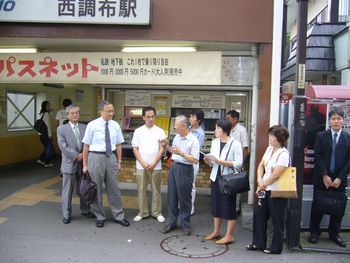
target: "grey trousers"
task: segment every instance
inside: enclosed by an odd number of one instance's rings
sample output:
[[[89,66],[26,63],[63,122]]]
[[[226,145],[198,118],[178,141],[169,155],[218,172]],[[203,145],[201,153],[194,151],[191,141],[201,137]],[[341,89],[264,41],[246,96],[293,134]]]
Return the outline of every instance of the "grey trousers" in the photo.
[[[72,212],[72,208],[71,204],[72,200],[72,196],[75,184],[77,185],[79,181],[81,175],[80,174],[82,173],[71,174],[67,173],[63,173],[62,188],[62,207],[63,217],[67,219],[71,217]],[[87,213],[90,211],[90,207],[80,199],[80,209],[82,213]]]
[[[194,177],[193,170],[193,165],[178,164],[173,162],[171,167],[169,171],[168,180],[168,193],[167,197],[168,215],[168,224],[172,226],[176,226],[178,215],[180,218],[181,226],[183,229],[190,228],[190,222],[192,203],[192,197],[191,195]],[[180,204],[180,208],[179,208],[178,204]]]
[[[114,153],[109,158],[104,154],[89,152],[88,159],[88,170],[90,175],[92,179],[97,185],[97,201],[91,205],[91,212],[95,215],[97,220],[106,220],[106,214],[103,208],[103,183],[105,183],[106,190],[113,218],[116,220],[120,220],[124,219],[124,213],[123,208],[121,202],[121,194],[119,186],[118,178],[117,159]]]

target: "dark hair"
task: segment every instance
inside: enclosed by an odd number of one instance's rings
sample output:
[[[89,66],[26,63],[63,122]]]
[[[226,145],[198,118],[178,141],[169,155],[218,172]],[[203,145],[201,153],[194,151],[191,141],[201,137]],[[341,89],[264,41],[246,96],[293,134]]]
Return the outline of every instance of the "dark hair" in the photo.
[[[338,107],[335,107],[331,108],[331,109],[328,114],[328,119],[329,119],[334,115],[338,115],[342,117],[343,119],[345,115],[343,110],[341,109],[343,108]]]
[[[63,104],[63,108],[64,106],[65,108],[72,104],[72,103],[71,99],[67,98],[65,98],[62,103]]]
[[[143,108],[142,111],[142,116],[144,117],[147,111],[153,111],[156,116],[156,111],[154,107],[150,106],[147,106]]]
[[[237,118],[237,122],[238,121],[240,116],[238,112],[236,110],[233,110],[229,111],[225,114],[228,115],[229,115],[233,118]]]
[[[228,135],[230,135],[231,130],[232,126],[230,122],[228,120],[224,119],[219,119],[218,121],[217,119],[216,126],[221,128],[223,131],[224,132]]]
[[[113,104],[107,100],[102,100],[98,105],[98,109],[99,111],[103,111],[105,106]]]
[[[271,127],[270,127],[268,131],[268,133],[276,137],[278,142],[280,143],[282,147],[286,147],[287,145],[287,141],[289,137],[289,133],[287,129],[284,126],[280,125],[275,125]]]
[[[44,101],[41,103],[41,107],[40,114],[47,112],[46,108],[48,104],[49,105],[50,104],[49,101]]]
[[[190,114],[191,115],[195,115],[198,121],[199,121],[199,124],[200,126],[204,118],[204,114],[203,110],[199,109],[193,109]]]

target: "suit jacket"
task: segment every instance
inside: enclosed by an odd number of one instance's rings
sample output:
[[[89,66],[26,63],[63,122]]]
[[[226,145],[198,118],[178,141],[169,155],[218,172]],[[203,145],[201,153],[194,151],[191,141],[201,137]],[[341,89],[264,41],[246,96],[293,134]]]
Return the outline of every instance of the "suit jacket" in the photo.
[[[323,183],[323,175],[327,175],[331,177],[333,181],[336,177],[337,178],[341,179],[341,184],[338,189],[340,191],[344,191],[347,184],[347,177],[350,171],[350,135],[342,129],[336,148],[336,158],[334,174],[329,171],[331,159],[332,149],[332,134],[330,128],[329,130],[318,133],[316,137],[314,151],[314,160],[315,164],[314,173],[314,184],[317,189],[322,190],[326,189]]]
[[[64,173],[68,173],[72,174],[76,173],[80,164],[76,159],[79,153],[81,153],[83,148],[83,143],[81,143],[81,147],[79,148],[74,132],[69,122],[57,128],[57,139],[58,145],[61,151],[62,155],[61,171]],[[86,124],[79,123],[78,126],[81,138],[81,141],[84,136],[86,128]]]

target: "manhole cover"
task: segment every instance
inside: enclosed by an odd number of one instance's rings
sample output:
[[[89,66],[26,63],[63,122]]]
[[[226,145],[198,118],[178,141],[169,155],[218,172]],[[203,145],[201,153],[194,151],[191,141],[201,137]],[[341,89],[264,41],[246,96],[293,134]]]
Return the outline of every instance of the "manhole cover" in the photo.
[[[198,235],[184,236],[180,235],[178,236],[174,236],[167,238],[162,241],[160,245],[163,250],[171,254],[183,257],[192,258],[208,258],[218,256],[226,252],[229,248],[225,245],[217,245],[214,241],[210,241],[204,240],[204,235]]]

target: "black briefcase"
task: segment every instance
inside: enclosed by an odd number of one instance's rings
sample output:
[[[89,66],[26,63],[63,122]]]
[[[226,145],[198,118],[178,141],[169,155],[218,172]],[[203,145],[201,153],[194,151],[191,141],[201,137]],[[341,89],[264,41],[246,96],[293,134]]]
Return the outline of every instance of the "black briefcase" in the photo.
[[[315,202],[315,207],[317,212],[329,215],[338,216],[344,216],[347,202],[347,197],[345,193],[343,192],[338,192],[330,190],[326,191],[318,191],[320,190],[316,191]]]
[[[242,171],[244,172],[226,174],[218,176],[218,180],[219,190],[221,194],[230,195],[237,195],[235,194],[246,192],[250,190],[249,179],[248,173],[246,171]]]
[[[91,178],[89,174],[87,174],[82,176],[79,183],[78,194],[84,203],[88,204],[89,205],[96,201],[97,193],[97,184],[91,180]]]

